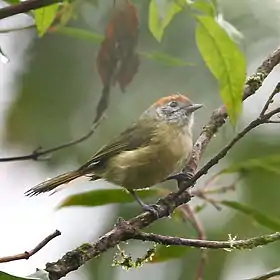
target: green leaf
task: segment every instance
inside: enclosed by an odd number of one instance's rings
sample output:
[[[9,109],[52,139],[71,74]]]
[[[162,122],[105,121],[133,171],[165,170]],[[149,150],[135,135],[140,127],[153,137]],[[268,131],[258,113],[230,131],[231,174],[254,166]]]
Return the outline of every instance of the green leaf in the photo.
[[[198,0],[194,1],[187,1],[189,7],[193,9],[203,13],[204,14],[214,18],[216,14],[216,10],[214,4],[211,2],[203,0]]]
[[[154,0],[151,0],[149,6],[149,29],[153,35],[156,39],[156,40],[160,42],[164,33],[165,28],[166,28],[176,14],[182,10],[182,6],[177,3],[175,2],[177,1],[169,1],[171,0],[158,2]]]
[[[3,1],[9,4],[17,4],[21,1],[19,0],[5,0]]]
[[[196,40],[198,48],[207,66],[216,79],[218,79],[220,95],[226,107],[231,123],[235,124],[241,110],[242,100],[242,96],[246,73],[246,65],[244,56],[228,35],[214,19],[208,16],[196,16],[197,21],[196,36]]]
[[[1,272],[0,270],[0,280],[23,280],[30,279],[28,280],[33,279],[35,280],[39,279],[37,280],[41,279],[40,280],[42,279],[43,280],[43,278],[33,277],[20,277],[8,274],[4,272]]]
[[[39,37],[43,36],[50,26],[54,20],[59,6],[58,2],[49,6],[44,7],[36,10],[34,10],[35,18],[35,22]]]
[[[150,262],[153,263],[163,262],[166,261],[171,260],[176,258],[180,258],[186,253],[189,248],[185,246],[172,246],[158,245],[156,249],[155,254],[152,258]]]
[[[81,29],[69,27],[60,27],[55,31],[61,34],[69,36],[73,38],[79,39],[86,40],[94,44],[101,44],[99,43],[103,40],[103,36],[97,33],[93,32],[91,32]]]
[[[280,219],[271,217],[267,215],[264,214],[258,210],[252,208],[235,201],[231,201],[223,200],[225,201],[221,201],[221,204],[241,212],[249,216],[255,221],[261,225],[272,230],[276,231],[280,231]]]
[[[250,171],[259,170],[259,169],[275,173],[280,174],[280,155],[269,155],[271,156],[267,156],[258,158],[249,159],[236,164],[234,164],[226,168],[221,170],[218,174],[241,172],[246,172]]]
[[[119,188],[117,189],[105,189],[95,190],[79,194],[72,195],[65,199],[58,207],[58,209],[63,207],[74,206],[87,206],[89,207],[98,206],[115,203],[120,203],[133,202],[135,198],[124,189]],[[143,199],[149,197],[159,194],[159,190],[155,188],[151,189],[141,190],[137,191],[138,196]]]
[[[165,53],[161,52],[151,51],[153,52],[140,52],[140,55],[144,56],[145,58],[159,62],[167,66],[174,66],[181,67],[193,65],[193,64],[187,62],[178,58],[171,56]]]

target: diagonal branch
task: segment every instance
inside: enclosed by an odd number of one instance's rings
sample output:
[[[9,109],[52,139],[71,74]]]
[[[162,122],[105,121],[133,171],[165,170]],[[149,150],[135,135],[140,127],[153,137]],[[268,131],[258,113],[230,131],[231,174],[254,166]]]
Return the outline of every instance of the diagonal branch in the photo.
[[[35,248],[30,251],[26,251],[23,253],[18,254],[10,256],[2,257],[0,257],[0,263],[4,263],[13,261],[17,260],[28,259],[35,254],[45,246],[53,239],[61,235],[61,232],[57,230],[56,231],[48,236],[38,244]]]
[[[62,2],[62,0],[28,0],[18,4],[6,6],[6,7],[0,9],[0,20],[11,16],[19,14],[28,12],[32,10],[41,8],[56,3]]]
[[[272,279],[276,280],[280,278],[271,278],[274,276],[279,276],[280,274],[280,268],[277,268],[273,270],[260,275],[252,278],[243,279],[246,280],[264,280],[269,279],[273,280]]]
[[[204,126],[202,131],[194,146],[194,147],[191,159],[188,164],[186,170],[194,174],[197,168],[200,159],[204,151],[214,135],[218,130],[226,121],[227,117],[225,106],[222,106],[215,110],[214,111],[208,123]],[[264,81],[274,68],[276,66],[280,63],[280,46],[275,51],[270,54],[257,69],[255,73],[248,78],[245,84],[243,95],[243,100],[245,100],[249,97],[253,95],[262,85]]]
[[[93,244],[88,243],[66,253],[62,258],[55,262],[46,264],[46,270],[49,274],[50,280],[57,280],[68,274],[68,273],[77,269],[89,260],[98,256],[109,249],[114,247],[121,242],[127,240],[132,239],[139,234],[138,230],[148,226],[152,223],[160,218],[169,216],[175,208],[191,200],[190,194],[186,191],[181,190],[177,192],[172,192],[165,197],[157,202],[158,218],[150,213],[146,212],[133,218],[128,221],[123,221],[115,225],[113,229],[102,236]],[[222,105],[222,107],[214,111],[209,122],[204,128],[194,147],[194,151],[192,160],[196,164],[189,167],[194,167],[194,172],[196,169],[197,163],[212,137],[225,122],[227,116]],[[280,108],[271,111],[260,118],[253,121],[238,134],[234,139],[200,170],[196,174],[187,187],[193,185],[198,178],[207,173],[209,169],[219,161],[243,136],[256,127],[264,123],[268,122],[270,117],[280,112]],[[253,76],[248,79],[244,91],[244,99],[253,94],[262,84],[264,80],[276,65],[280,63],[280,47],[272,55],[268,57]],[[258,239],[251,239],[244,245],[248,246],[253,243],[257,245],[259,241],[266,242],[268,240]],[[208,243],[201,247],[216,247],[212,244]],[[235,243],[233,244],[243,246],[245,243]],[[223,243],[224,246],[229,246],[229,243]],[[198,241],[203,243],[203,240]],[[221,244],[219,246],[223,248]],[[279,239],[279,234],[277,238]]]

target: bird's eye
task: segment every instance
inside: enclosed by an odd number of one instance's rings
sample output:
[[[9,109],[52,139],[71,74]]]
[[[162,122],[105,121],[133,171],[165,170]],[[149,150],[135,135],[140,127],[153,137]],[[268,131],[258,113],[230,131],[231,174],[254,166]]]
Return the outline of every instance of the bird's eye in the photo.
[[[178,102],[176,101],[171,101],[169,104],[169,106],[174,108],[178,106]]]

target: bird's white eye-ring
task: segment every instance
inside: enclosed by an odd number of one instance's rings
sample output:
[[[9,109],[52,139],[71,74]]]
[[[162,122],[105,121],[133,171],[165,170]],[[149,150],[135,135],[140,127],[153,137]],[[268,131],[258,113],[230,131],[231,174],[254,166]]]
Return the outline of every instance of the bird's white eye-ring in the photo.
[[[176,101],[171,101],[169,104],[169,106],[174,108],[178,106],[178,102]]]

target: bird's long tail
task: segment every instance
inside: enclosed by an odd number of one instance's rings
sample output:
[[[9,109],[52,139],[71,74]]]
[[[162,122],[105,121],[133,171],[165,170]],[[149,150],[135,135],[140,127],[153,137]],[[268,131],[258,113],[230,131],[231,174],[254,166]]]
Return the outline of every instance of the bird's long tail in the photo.
[[[75,170],[63,174],[53,178],[45,181],[39,184],[25,192],[25,196],[31,196],[29,197],[37,195],[41,193],[48,192],[55,189],[56,188],[61,185],[69,182],[75,179],[84,175],[86,174],[81,170]]]

